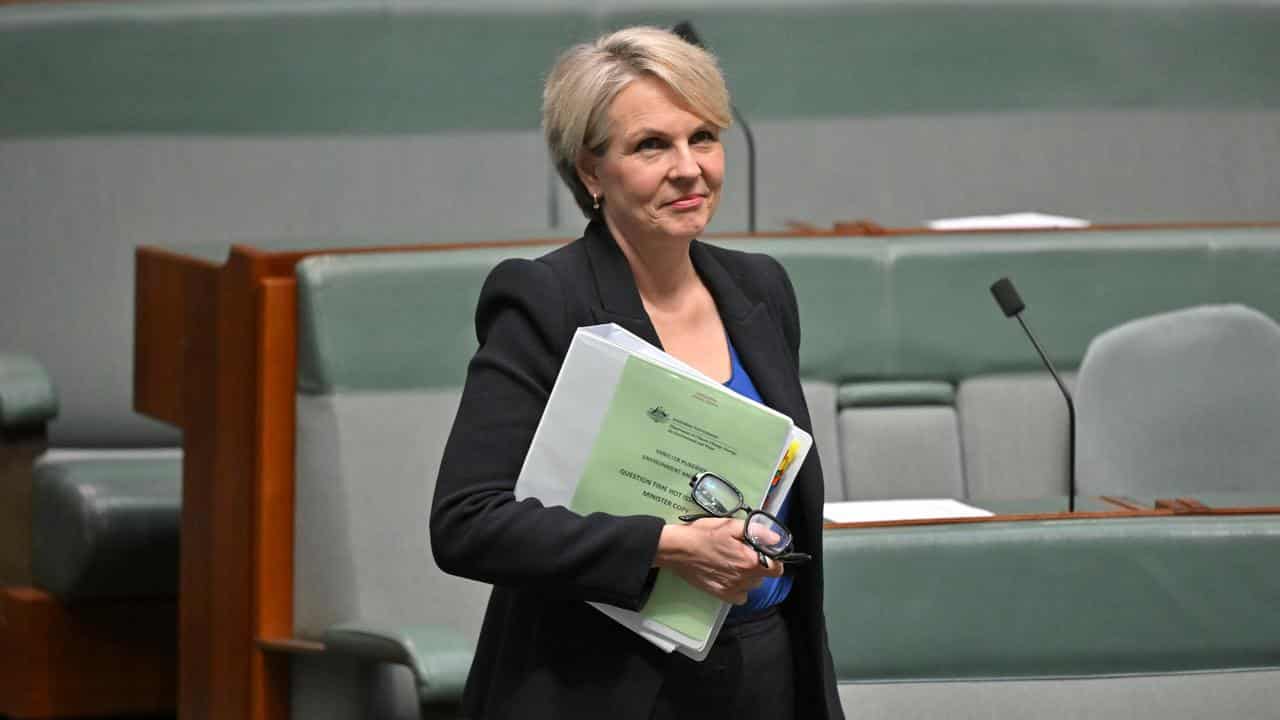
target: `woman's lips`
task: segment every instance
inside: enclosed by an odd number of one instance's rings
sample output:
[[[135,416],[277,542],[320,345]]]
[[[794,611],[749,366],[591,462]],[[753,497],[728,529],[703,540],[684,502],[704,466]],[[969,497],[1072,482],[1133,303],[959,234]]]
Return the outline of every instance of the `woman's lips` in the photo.
[[[686,195],[667,204],[677,210],[684,210],[695,209],[701,206],[706,199],[700,195]]]

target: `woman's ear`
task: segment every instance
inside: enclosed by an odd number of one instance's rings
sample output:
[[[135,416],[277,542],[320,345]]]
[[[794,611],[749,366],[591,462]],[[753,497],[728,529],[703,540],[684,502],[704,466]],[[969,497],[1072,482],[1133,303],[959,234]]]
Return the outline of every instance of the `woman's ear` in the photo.
[[[600,184],[597,174],[598,156],[586,150],[580,150],[577,155],[575,161],[575,169],[582,183],[590,194],[596,195],[600,193]]]

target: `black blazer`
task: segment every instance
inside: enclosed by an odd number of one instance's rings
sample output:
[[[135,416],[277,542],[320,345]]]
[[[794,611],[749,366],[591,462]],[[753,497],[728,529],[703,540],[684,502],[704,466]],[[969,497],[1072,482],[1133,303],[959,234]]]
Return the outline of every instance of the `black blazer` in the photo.
[[[430,519],[433,556],[443,571],[494,584],[464,696],[464,708],[469,717],[648,720],[669,657],[583,602],[600,601],[631,609],[641,608],[653,583],[652,564],[663,522],[654,516],[578,515],[560,507],[546,508],[532,498],[516,503],[512,489],[575,329],[613,321],[658,347],[661,343],[643,307],[627,261],[603,223],[593,221],[582,238],[537,260],[506,260],[493,269],[481,292],[475,321],[480,347],[470,364],[461,403],[442,461]],[[724,326],[765,403],[810,431],[811,424],[798,376],[799,321],[794,291],[782,267],[769,256],[727,250],[694,241],[689,252],[694,266],[716,301]],[[796,580],[781,609],[792,636],[797,693],[797,719],[842,718],[828,646],[822,604],[822,475],[816,451],[810,453],[793,486],[789,522],[799,550],[813,554],[814,563],[794,569]]]

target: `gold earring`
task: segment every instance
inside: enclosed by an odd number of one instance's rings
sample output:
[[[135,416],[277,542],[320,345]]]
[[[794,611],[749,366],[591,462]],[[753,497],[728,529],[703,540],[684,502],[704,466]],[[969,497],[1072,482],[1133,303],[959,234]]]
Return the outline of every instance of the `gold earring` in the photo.
[[[592,193],[593,203],[593,209],[598,210],[600,209],[600,198],[598,194]]]

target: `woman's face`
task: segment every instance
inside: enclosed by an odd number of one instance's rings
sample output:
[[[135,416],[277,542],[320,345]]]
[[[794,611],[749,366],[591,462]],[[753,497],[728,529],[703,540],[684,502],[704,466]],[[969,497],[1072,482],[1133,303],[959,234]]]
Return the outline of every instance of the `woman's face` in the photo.
[[[579,159],[578,171],[589,192],[600,195],[603,212],[613,229],[631,242],[647,239],[692,239],[702,232],[717,208],[724,172],[724,156],[717,126],[690,111],[663,81],[646,75],[631,82],[617,95],[609,109],[610,141],[603,157],[585,151]]]

